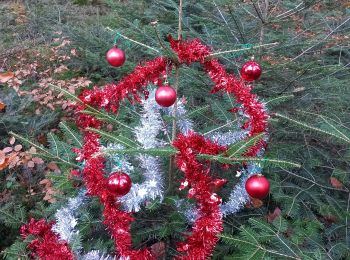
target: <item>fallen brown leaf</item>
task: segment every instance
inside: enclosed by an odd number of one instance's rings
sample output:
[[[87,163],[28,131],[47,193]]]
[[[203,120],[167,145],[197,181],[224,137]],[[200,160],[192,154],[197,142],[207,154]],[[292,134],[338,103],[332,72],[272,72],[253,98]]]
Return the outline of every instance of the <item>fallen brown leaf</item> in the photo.
[[[18,152],[19,151],[23,148],[22,145],[19,144],[15,146],[14,149],[14,150]]]
[[[5,73],[0,73],[0,83],[5,83],[11,79],[15,76],[15,73],[11,72],[3,72]]]
[[[12,136],[9,140],[9,142],[12,146],[15,142],[17,140],[13,137]]]
[[[43,159],[42,159],[38,157],[33,157],[32,160],[35,164],[43,164],[44,163]]]
[[[248,208],[259,208],[263,205],[263,201],[259,199],[253,198],[251,196],[250,200],[251,201],[247,203],[246,206]]]
[[[37,152],[35,147],[31,147],[28,152],[32,154],[35,154]]]
[[[328,223],[326,224],[332,224],[336,222],[337,221],[337,217],[333,215],[327,215],[322,218]]]
[[[7,105],[4,103],[0,101],[0,112],[5,112],[6,108]]]
[[[35,163],[33,161],[29,161],[27,164],[28,167],[30,168],[34,168],[35,167]]]
[[[17,155],[17,153],[13,153],[9,155],[8,160],[8,164],[9,162],[8,168],[12,168],[16,166],[19,161],[20,163],[20,159]]]
[[[1,150],[0,152],[0,171],[8,167],[9,163],[9,160]]]
[[[6,159],[6,156],[4,151],[0,151],[0,165],[4,163]]]
[[[334,177],[330,177],[330,181],[331,185],[335,188],[342,189],[344,188],[344,184]]]
[[[50,194],[46,194],[43,199],[43,200],[48,201],[52,199],[52,196]]]
[[[11,147],[5,147],[2,151],[5,153],[9,153],[13,151],[13,148]]]
[[[52,162],[50,162],[47,166],[49,169],[56,172],[57,171],[59,171],[59,168],[56,163]]]
[[[47,145],[48,143],[48,142],[47,138],[45,134],[39,134],[37,138],[38,142],[43,145]]]
[[[280,208],[276,207],[274,211],[275,212],[270,212],[267,216],[267,220],[270,224],[271,223],[277,218],[280,216],[281,212]]]
[[[152,255],[154,255],[157,259],[163,256],[164,256],[165,252],[165,243],[162,241],[156,243],[151,246]]]

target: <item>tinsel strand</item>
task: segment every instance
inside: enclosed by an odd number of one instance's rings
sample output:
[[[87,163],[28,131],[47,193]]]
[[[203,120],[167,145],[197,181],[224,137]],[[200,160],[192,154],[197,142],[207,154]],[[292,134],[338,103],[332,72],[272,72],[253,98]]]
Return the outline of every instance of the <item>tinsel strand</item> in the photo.
[[[148,200],[153,200],[158,197],[161,201],[163,197],[164,188],[163,173],[160,166],[160,161],[158,157],[147,155],[139,155],[138,158],[140,166],[143,170],[144,181],[142,183],[133,185],[129,193],[119,199],[127,210],[136,212],[140,210],[140,205]],[[134,132],[137,140],[141,145],[145,149],[157,148],[164,145],[157,137],[162,128],[160,109],[159,105],[155,101],[155,91],[152,91],[150,97],[142,102],[143,110],[140,121],[140,125],[136,127]]]
[[[69,243],[73,243],[78,237],[79,231],[75,230],[76,225],[78,224],[77,220],[75,216],[75,211],[83,204],[85,197],[85,189],[79,192],[78,196],[69,199],[67,205],[62,207],[56,211],[55,217],[56,219],[55,223],[52,228],[52,231],[59,235],[61,240],[65,240]],[[78,251],[74,253],[78,253]],[[79,250],[80,248],[76,249]]]

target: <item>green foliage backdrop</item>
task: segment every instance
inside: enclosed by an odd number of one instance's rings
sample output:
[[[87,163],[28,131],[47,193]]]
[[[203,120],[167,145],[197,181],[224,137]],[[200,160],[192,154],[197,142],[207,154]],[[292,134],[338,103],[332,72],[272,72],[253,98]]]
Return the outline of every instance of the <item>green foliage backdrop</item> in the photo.
[[[245,209],[236,215],[225,218],[225,229],[214,255],[214,259],[349,259],[350,241],[349,213],[350,195],[349,163],[350,153],[349,107],[350,53],[349,45],[350,23],[350,7],[348,2],[331,0],[285,1],[270,0],[264,1],[206,1],[184,0],[183,38],[199,37],[205,44],[212,45],[214,51],[237,49],[275,42],[279,45],[222,55],[220,59],[230,72],[237,74],[242,64],[253,55],[262,64],[264,71],[262,77],[254,86],[254,90],[266,103],[272,115],[270,122],[270,139],[267,153],[269,157],[297,162],[302,165],[299,170],[282,167],[266,167],[264,173],[271,181],[271,194],[262,207]],[[159,49],[160,40],[164,45],[167,34],[177,35],[178,2],[173,0],[131,1],[98,0],[94,1],[42,0],[24,1],[27,19],[26,24],[17,24],[10,14],[2,16],[0,48],[7,52],[15,48],[29,48],[33,45],[43,47],[53,44],[52,39],[55,32],[60,31],[72,41],[71,46],[77,49],[79,55],[66,62],[73,74],[85,76],[98,85],[116,81],[129,72],[141,61],[155,57],[155,52],[119,37],[117,43],[127,54],[127,62],[119,69],[108,67],[103,55],[112,45],[116,32]],[[205,133],[232,120],[227,110],[233,102],[226,96],[203,96],[212,84],[195,65],[180,69],[180,84],[179,93],[187,98],[189,112],[199,132]],[[29,204],[15,198],[0,207],[0,222],[6,225],[11,232],[10,241],[5,241],[2,231],[0,240],[7,259],[16,259],[26,254],[25,245],[18,240],[13,242],[19,226],[29,216],[52,218],[54,211],[74,192],[67,178],[70,167],[62,167],[61,175],[53,175],[54,186],[63,192],[56,204],[49,205],[37,199],[36,203]],[[173,206],[169,197],[164,203],[153,205],[137,216],[138,220],[133,227],[135,245],[160,240],[167,241],[169,258],[173,253],[172,244],[186,228],[183,216],[167,209]],[[88,209],[84,209],[83,219],[79,225],[81,241],[85,249],[101,249],[111,252],[112,244],[102,225],[99,204],[95,201]],[[79,144],[80,137],[72,125],[60,123],[61,134],[57,136],[50,133],[48,139],[50,144],[45,149],[58,156],[72,162],[73,155],[68,152],[70,147]],[[133,126],[134,122],[131,108],[126,105],[120,113],[119,119]],[[16,124],[7,123],[12,118],[0,117],[2,124],[9,126],[6,131],[20,132]],[[1,188],[6,189],[7,177],[2,175]],[[35,81],[28,84],[29,88],[36,88]],[[157,20],[158,38],[153,24]],[[23,112],[19,107],[15,121]],[[5,5],[0,3],[0,12],[4,12]],[[89,237],[101,238],[89,243]],[[0,86],[0,93],[5,96],[5,90]],[[48,117],[45,124],[53,124]],[[153,219],[154,223],[150,225],[147,219]],[[36,129],[45,129],[39,124]]]

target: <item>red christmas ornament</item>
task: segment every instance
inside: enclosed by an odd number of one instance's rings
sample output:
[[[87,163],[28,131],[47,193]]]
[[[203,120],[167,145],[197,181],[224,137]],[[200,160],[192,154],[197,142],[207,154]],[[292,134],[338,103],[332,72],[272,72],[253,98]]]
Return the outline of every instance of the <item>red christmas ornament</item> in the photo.
[[[172,87],[165,85],[167,86],[161,86],[156,90],[155,97],[156,101],[159,105],[164,107],[168,107],[174,104],[176,100],[177,97],[176,92]]]
[[[257,62],[253,61],[248,61],[243,65],[241,69],[240,74],[242,78],[248,81],[252,81],[257,80],[260,76],[262,72],[262,68],[261,67]]]
[[[132,182],[129,176],[129,175],[126,174],[122,172],[116,172],[109,176],[107,186],[108,189],[113,195],[120,196],[126,195],[130,190],[132,185]]]
[[[126,57],[124,51],[118,48],[116,47],[118,46],[115,46],[109,50],[106,54],[106,59],[109,64],[114,67],[119,67],[123,65],[126,59]]]
[[[270,187],[269,181],[264,176],[260,175],[254,175],[250,177],[249,177],[247,181],[246,182],[245,187],[248,194],[253,198],[259,199],[263,199],[268,195]]]

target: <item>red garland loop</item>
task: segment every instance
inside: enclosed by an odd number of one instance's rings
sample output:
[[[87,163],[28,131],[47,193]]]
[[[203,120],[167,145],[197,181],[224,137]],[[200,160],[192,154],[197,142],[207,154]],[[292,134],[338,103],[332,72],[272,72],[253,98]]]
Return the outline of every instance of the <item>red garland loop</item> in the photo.
[[[42,219],[37,221],[33,219],[30,219],[29,223],[22,226],[20,232],[24,240],[30,235],[37,237],[28,244],[28,248],[34,252],[31,255],[32,258],[37,258],[45,260],[73,260],[74,257],[66,241],[60,241],[57,235],[52,231],[52,227],[53,223],[49,223]]]
[[[82,150],[78,151],[80,160],[85,160],[85,167],[83,171],[84,178],[89,194],[98,197],[104,206],[104,222],[108,227],[115,242],[117,256],[128,257],[132,260],[146,260],[155,258],[148,249],[133,250],[130,229],[131,222],[134,220],[131,213],[125,212],[120,209],[120,204],[107,189],[107,181],[104,170],[104,159],[100,153],[99,135],[83,129],[87,127],[100,128],[103,123],[92,116],[82,112],[88,105],[109,111],[115,112],[119,109],[120,102],[126,98],[131,102],[141,102],[140,94],[142,91],[146,99],[148,95],[146,87],[149,83],[160,85],[168,68],[170,72],[172,61],[162,56],[138,66],[131,74],[121,80],[117,85],[113,84],[106,86],[102,89],[84,90],[79,97],[82,102],[77,109],[77,123],[84,133],[84,144]],[[177,250],[182,253],[177,259],[204,259],[210,256],[218,240],[218,235],[223,231],[222,216],[220,210],[221,198],[213,190],[216,180],[210,176],[210,161],[200,162],[196,159],[196,155],[201,153],[215,155],[225,152],[227,148],[216,144],[196,133],[191,133],[186,136],[179,134],[173,145],[178,151],[176,158],[177,165],[184,174],[189,187],[188,196],[197,200],[199,218],[194,222],[192,232],[184,242],[178,244]],[[189,41],[177,41],[169,36],[170,47],[176,52],[180,63],[190,64],[195,61],[201,63],[215,85],[210,93],[221,91],[233,94],[238,102],[242,104],[245,112],[249,118],[244,127],[249,127],[249,136],[267,132],[267,115],[262,104],[258,101],[256,95],[252,94],[244,82],[227,73],[217,59],[205,59],[210,52],[210,48],[204,45],[197,39]],[[256,156],[257,152],[266,145],[264,140],[250,147],[245,156]]]
[[[215,93],[219,91],[227,92],[233,94],[237,102],[241,103],[246,114],[250,117],[248,122],[245,125],[246,128],[251,127],[249,134],[250,137],[261,133],[267,132],[267,122],[268,116],[265,111],[263,104],[259,102],[256,95],[251,93],[251,89],[245,85],[245,83],[241,80],[236,79],[234,75],[228,74],[223,66],[219,62],[217,59],[211,59],[207,60],[205,59],[210,53],[210,48],[204,45],[197,39],[185,42],[174,40],[170,35],[168,38],[172,48],[177,54],[181,63],[189,64],[193,62],[200,62],[203,66],[215,85],[211,91],[211,93]],[[263,140],[251,147],[245,155],[248,156],[256,156],[257,152],[267,144]]]
[[[201,216],[194,222],[192,234],[188,237],[186,242],[179,243],[177,247],[178,251],[186,253],[186,255],[178,257],[178,259],[205,259],[210,256],[218,240],[218,235],[223,231],[222,219],[222,215],[220,210],[221,198],[212,190],[215,185],[215,180],[209,175],[210,169],[210,161],[205,162],[204,164],[196,159],[196,154],[209,154],[214,155],[225,152],[226,148],[213,143],[197,133],[191,133],[185,136],[181,133],[173,143],[173,145],[178,151],[176,158],[176,162],[179,169],[185,173],[185,177],[190,188],[188,192],[188,197],[196,199],[198,208]]]

